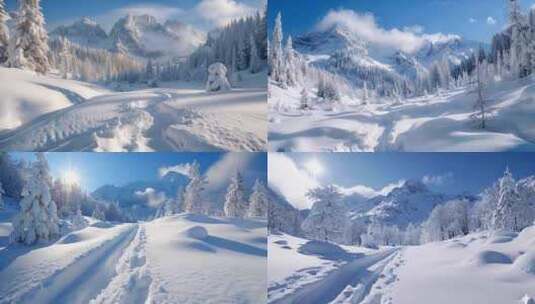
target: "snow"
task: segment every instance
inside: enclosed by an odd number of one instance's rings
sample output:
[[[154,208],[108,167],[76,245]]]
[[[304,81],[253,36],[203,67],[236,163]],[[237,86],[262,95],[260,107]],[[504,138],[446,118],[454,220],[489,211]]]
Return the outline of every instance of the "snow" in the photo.
[[[376,251],[364,248],[348,246],[327,245],[315,246],[313,247],[320,247],[322,253],[333,253],[332,246],[340,248],[346,254],[340,254],[340,250],[334,250],[336,254],[326,259],[324,255],[316,255],[306,249],[311,246],[308,240],[284,234],[279,235],[271,234],[268,239],[268,303],[290,303],[292,298],[297,291],[302,290],[312,284],[320,282],[331,274],[335,273],[345,265],[349,264],[347,258],[352,257],[360,257],[374,253]],[[302,254],[299,248],[304,248],[307,254]],[[345,258],[340,259],[341,255]]]
[[[283,90],[274,85],[270,86],[269,113],[269,151],[299,151],[303,152],[316,151],[326,152],[339,151],[402,151],[411,152],[422,151],[461,152],[484,151],[490,152],[509,151],[535,151],[535,123],[532,118],[535,112],[534,94],[535,84],[530,80],[504,81],[492,84],[485,91],[485,98],[489,100],[492,117],[488,122],[488,128],[484,130],[477,128],[471,118],[476,97],[470,88],[455,89],[437,96],[420,97],[406,100],[399,103],[393,103],[387,100],[366,105],[358,105],[354,102],[346,102],[350,98],[345,96],[333,112],[320,109],[308,111],[299,110],[299,87]]]
[[[266,298],[266,220],[239,220],[188,214],[181,214],[152,221],[133,224],[117,224],[99,225],[104,222],[93,221],[93,225],[66,235],[54,243],[32,246],[12,245],[0,250],[0,303],[120,303],[263,303]]]
[[[535,227],[531,226],[525,229],[515,237],[507,241],[500,236],[502,242],[496,242],[496,238],[491,234],[485,232],[471,234],[464,237],[443,242],[431,243],[425,245],[405,248],[401,253],[404,263],[394,270],[398,279],[389,292],[392,299],[391,303],[438,303],[486,303],[490,304],[507,303],[519,303],[524,295],[534,296],[535,276],[525,269],[533,269],[534,263],[533,257],[535,245]]]
[[[89,84],[47,76],[37,76],[31,73],[12,69],[0,68],[0,80],[4,78],[10,81],[0,81],[0,89],[5,99],[2,105],[6,108],[0,112],[0,127],[6,129],[0,135],[0,149],[5,150],[28,151],[42,150],[49,151],[90,151],[111,152],[140,151],[260,151],[265,149],[267,131],[265,77],[244,73],[243,79],[232,92],[220,93],[206,93],[199,83],[162,83],[161,88],[141,89],[129,92],[111,92]]]

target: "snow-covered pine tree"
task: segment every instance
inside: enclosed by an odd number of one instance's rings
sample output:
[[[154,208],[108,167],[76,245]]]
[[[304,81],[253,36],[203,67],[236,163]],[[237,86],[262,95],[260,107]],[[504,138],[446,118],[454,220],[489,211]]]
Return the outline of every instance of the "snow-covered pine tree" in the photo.
[[[207,209],[203,201],[202,202],[201,194],[207,182],[205,177],[201,175],[199,162],[194,161],[189,170],[189,175],[190,181],[187,186],[184,193],[184,211],[188,213],[196,213],[201,214],[206,213]]]
[[[254,74],[260,71],[260,60],[258,54],[258,52],[253,34],[250,37],[250,46],[251,44],[250,52],[249,71]]]
[[[96,204],[94,209],[93,212],[92,217],[96,219],[101,221],[105,221],[106,220],[105,216],[104,209],[101,205],[102,204]]]
[[[301,92],[300,105],[300,109],[305,110],[307,110],[311,109],[310,101],[310,97],[306,87],[307,86],[303,86],[303,88]]]
[[[364,105],[368,104],[369,96],[369,94],[367,82],[364,82],[362,92],[362,104]]]
[[[8,16],[6,11],[5,8],[4,0],[0,0],[0,64],[2,64],[7,61],[8,57],[9,35],[9,30],[6,23]]]
[[[72,70],[72,61],[71,46],[70,42],[67,38],[63,37],[60,37],[59,40],[60,46],[60,50],[58,54],[60,62],[59,64],[60,66],[60,70],[64,76],[62,77],[66,79],[69,78],[69,74]]]
[[[58,219],[56,206],[54,202],[51,198],[50,189],[51,180],[47,161],[42,153],[36,153],[37,159],[32,165],[31,173],[22,191],[22,199],[20,202],[20,212],[13,218],[13,231],[11,237],[12,241],[24,243],[30,245],[41,240],[51,240],[59,235]]]
[[[225,198],[224,208],[224,212],[225,216],[229,217],[233,217],[242,218],[247,214],[248,208],[248,204],[245,195],[244,187],[243,183],[243,179],[240,172],[236,172],[232,179],[227,191]]]
[[[346,210],[341,200],[341,195],[338,189],[332,185],[320,187],[310,190],[306,195],[314,202],[309,215],[307,217],[302,224],[302,229],[309,238],[317,240],[339,243],[343,243],[344,239],[344,231],[347,219],[346,218]]]
[[[516,188],[516,183],[508,167],[504,174],[504,175],[499,181],[499,185],[498,200],[492,218],[493,228],[499,230],[520,231],[525,227],[526,223],[523,223],[523,213],[528,209],[523,204],[523,200],[521,200]]]
[[[260,180],[256,180],[253,188],[253,192],[249,199],[249,205],[248,216],[253,217],[267,217],[268,203],[268,198],[267,191],[264,185]]]
[[[485,82],[484,72],[483,70],[486,65],[484,58],[481,62],[478,58],[476,61],[476,81],[477,99],[474,105],[474,109],[477,111],[471,117],[478,122],[480,128],[485,129],[487,121],[487,102],[484,97],[483,93]]]
[[[40,0],[20,0],[20,6],[18,11],[14,33],[11,38],[9,48],[9,67],[29,69],[45,75],[49,71],[50,67],[48,58],[49,54],[48,35],[45,26],[45,22],[40,5]]]
[[[283,35],[282,28],[282,17],[280,12],[276,15],[275,23],[272,41],[270,44],[271,49],[269,53],[270,59],[269,58],[270,75],[271,79],[275,82],[284,87],[286,86],[286,82],[284,60],[284,54],[282,46]]]
[[[295,86],[297,82],[297,74],[298,70],[296,67],[296,59],[295,52],[293,48],[293,41],[291,36],[288,36],[284,49],[284,59],[285,57],[284,65],[286,82],[288,86]]]

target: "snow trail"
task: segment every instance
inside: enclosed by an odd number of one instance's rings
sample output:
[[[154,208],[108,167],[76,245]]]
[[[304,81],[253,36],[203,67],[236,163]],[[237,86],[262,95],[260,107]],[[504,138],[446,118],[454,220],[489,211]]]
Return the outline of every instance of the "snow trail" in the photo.
[[[379,277],[383,268],[373,271],[367,270],[374,265],[388,260],[397,253],[398,249],[392,249],[384,252],[357,259],[344,265],[338,269],[331,272],[324,278],[318,281],[306,285],[299,289],[294,293],[277,300],[270,303],[274,304],[295,303],[329,303],[337,299],[342,292],[350,285],[355,286],[362,283],[364,289],[360,291],[360,296],[356,297],[352,303],[359,303],[369,292],[372,286]]]
[[[146,255],[145,251],[146,237],[144,223],[140,225],[134,240],[133,240],[120,258],[116,267],[117,275],[113,278],[105,289],[95,298],[88,303],[92,304],[127,304],[146,303],[149,293],[149,288],[152,282],[152,279],[146,265]]]
[[[75,263],[46,279],[42,284],[39,289],[35,289],[26,294],[20,299],[19,303],[86,303],[100,291],[115,274],[113,265],[115,265],[121,256],[124,248],[128,246],[134,237],[138,228],[137,224],[130,229],[126,231],[112,240],[89,252],[82,257]]]

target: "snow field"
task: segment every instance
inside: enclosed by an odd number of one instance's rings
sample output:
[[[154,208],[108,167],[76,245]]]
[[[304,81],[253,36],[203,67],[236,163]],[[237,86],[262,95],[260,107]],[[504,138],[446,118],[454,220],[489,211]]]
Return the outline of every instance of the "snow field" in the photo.
[[[524,295],[534,297],[535,276],[533,275],[535,243],[535,227],[531,226],[523,230],[518,236],[500,233],[494,235],[486,233],[475,233],[459,238],[447,241],[406,248],[403,253],[404,264],[397,269],[397,276],[398,280],[391,290],[392,303],[466,303],[486,303],[490,304],[507,303],[519,303]]]

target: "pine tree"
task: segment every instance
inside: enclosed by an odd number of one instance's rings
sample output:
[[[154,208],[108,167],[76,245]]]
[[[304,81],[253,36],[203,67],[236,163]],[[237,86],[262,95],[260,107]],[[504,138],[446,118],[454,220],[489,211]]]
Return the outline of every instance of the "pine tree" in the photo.
[[[50,68],[48,57],[49,56],[48,35],[45,27],[45,23],[43,15],[41,11],[40,0],[20,0],[20,6],[16,21],[15,32],[10,41],[9,50],[9,67],[23,68],[35,71],[39,73],[44,74],[48,72]]]
[[[11,238],[16,242],[21,242],[30,245],[40,240],[49,240],[58,236],[59,232],[58,219],[56,206],[54,202],[51,198],[50,190],[51,180],[47,161],[42,153],[37,153],[37,160],[32,164],[31,173],[22,191],[22,199],[20,202],[20,213],[15,216],[13,220],[13,230]]]
[[[225,198],[224,209],[225,216],[230,217],[234,217],[243,218],[247,213],[248,204],[245,198],[245,194],[242,177],[240,173],[236,172],[232,179],[227,191]]]
[[[485,100],[483,95],[484,85],[483,69],[482,66],[485,66],[485,61],[481,62],[477,59],[476,66],[476,71],[477,99],[474,108],[477,112],[471,116],[472,118],[478,121],[481,128],[484,129],[486,128],[487,116],[487,101]]]
[[[309,238],[323,241],[338,242],[343,242],[346,222],[346,210],[341,200],[341,194],[335,186],[329,185],[330,186],[320,187],[310,190],[306,195],[314,202],[309,215],[302,224],[302,229]]]
[[[198,162],[194,161],[189,170],[189,175],[190,181],[187,186],[184,193],[184,211],[188,213],[197,213],[202,214],[208,212],[206,207],[201,199],[201,194],[206,184],[206,178],[200,174],[200,166]]]
[[[282,17],[280,11],[276,17],[272,41],[270,44],[271,49],[269,54],[270,58],[269,62],[271,79],[276,82],[280,85],[284,87],[286,85],[286,81],[284,67],[284,53],[282,47],[283,34],[282,31]]]
[[[311,109],[310,102],[309,94],[305,86],[302,90],[301,93],[300,103],[300,107],[302,110],[306,110]]]
[[[249,199],[249,207],[248,216],[253,217],[267,217],[268,201],[267,191],[264,185],[257,179],[253,187],[253,192]]]
[[[503,176],[499,181],[499,185],[498,200],[493,215],[492,222],[494,229],[514,231],[519,231],[523,228],[522,217],[522,213],[526,211],[522,206],[522,202],[516,189],[515,181],[508,167]]]
[[[6,23],[7,19],[8,16],[6,11],[5,8],[4,0],[0,0],[0,64],[2,64],[7,61],[8,57],[9,35],[9,30]]]
[[[106,219],[105,214],[103,209],[104,209],[100,204],[96,204],[94,209],[93,212],[92,217],[96,219],[101,221],[105,221]]]
[[[296,75],[297,71],[295,64],[295,52],[293,48],[293,41],[291,36],[290,35],[287,39],[286,44],[284,50],[284,55],[285,59],[284,66],[285,71],[284,72],[287,85],[292,86],[296,85],[297,77]]]
[[[259,72],[260,68],[260,60],[258,56],[258,52],[254,38],[251,34],[250,41],[251,46],[250,51],[250,59],[249,66],[250,72],[254,74],[255,73]]]

